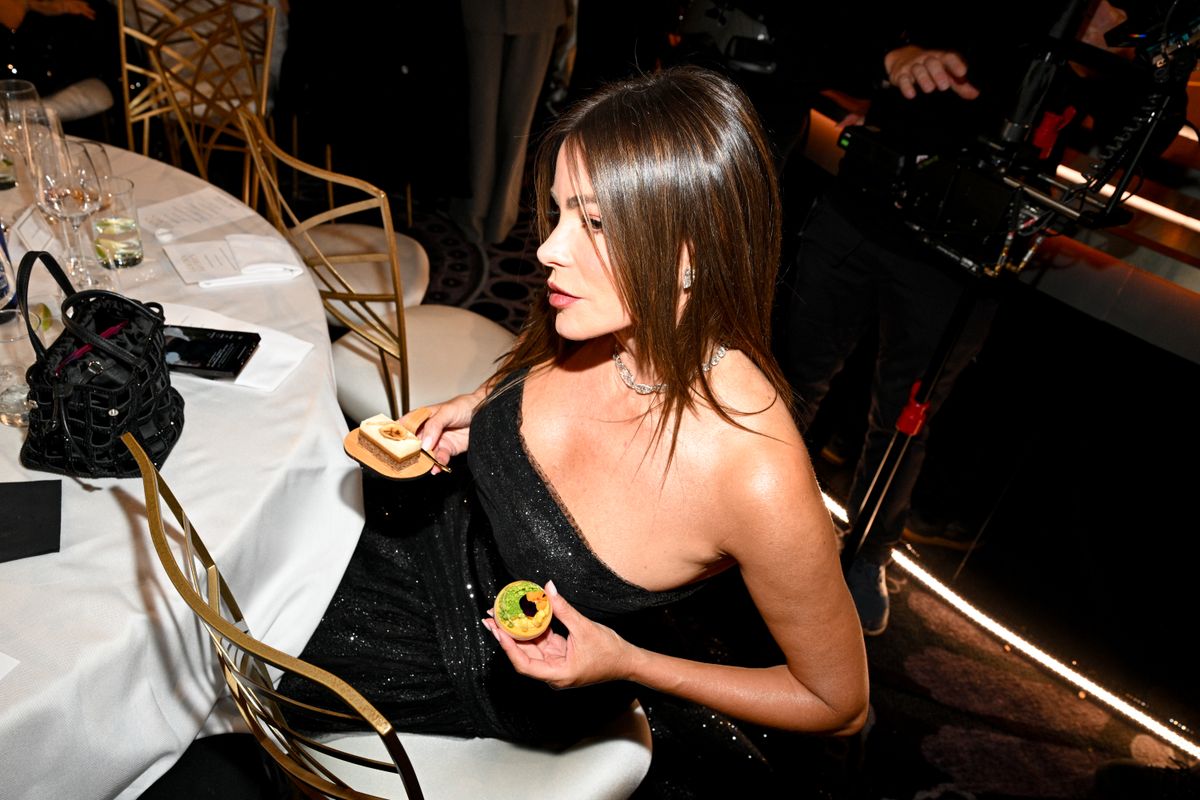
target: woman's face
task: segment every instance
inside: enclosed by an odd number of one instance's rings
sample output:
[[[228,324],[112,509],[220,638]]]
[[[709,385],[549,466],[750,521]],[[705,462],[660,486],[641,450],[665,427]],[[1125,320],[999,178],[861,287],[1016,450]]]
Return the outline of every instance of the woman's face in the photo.
[[[569,340],[580,341],[622,331],[631,326],[631,319],[614,283],[604,238],[603,223],[589,176],[566,155],[566,147],[559,149],[551,193],[557,215],[550,235],[537,251],[538,260],[550,269],[548,284],[548,303],[556,310],[555,323],[557,334]]]

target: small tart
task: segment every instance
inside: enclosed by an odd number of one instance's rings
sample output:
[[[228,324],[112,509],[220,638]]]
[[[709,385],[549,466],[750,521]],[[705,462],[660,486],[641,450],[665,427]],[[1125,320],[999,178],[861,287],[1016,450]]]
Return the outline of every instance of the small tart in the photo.
[[[550,624],[552,617],[550,600],[543,588],[537,584],[527,580],[519,580],[508,584],[500,590],[496,597],[493,610],[496,623],[513,638],[519,640],[529,640],[537,637],[546,631]]]

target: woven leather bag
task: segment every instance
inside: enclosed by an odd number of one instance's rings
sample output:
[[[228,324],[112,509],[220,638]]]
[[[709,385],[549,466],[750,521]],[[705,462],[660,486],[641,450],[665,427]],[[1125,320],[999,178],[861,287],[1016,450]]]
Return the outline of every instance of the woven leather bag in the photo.
[[[41,251],[29,251],[22,259],[17,276],[17,297],[36,356],[26,375],[32,407],[29,413],[28,433],[20,454],[21,464],[31,469],[82,477],[137,477],[140,473],[132,455],[120,440],[122,433],[132,432],[155,463],[160,467],[180,436],[184,420],[182,396],[172,387],[164,355],[163,312],[160,303],[144,303],[107,290],[76,291],[52,255]],[[65,294],[61,316],[65,330],[47,347],[38,336],[28,314],[29,274],[40,259]]]

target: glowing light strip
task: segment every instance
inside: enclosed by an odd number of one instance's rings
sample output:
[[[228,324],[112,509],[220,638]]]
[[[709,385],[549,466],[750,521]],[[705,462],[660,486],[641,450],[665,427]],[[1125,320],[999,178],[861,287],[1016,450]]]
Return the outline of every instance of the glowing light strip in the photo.
[[[1165,220],[1189,229],[1200,234],[1200,220],[1195,219],[1136,195],[1130,195],[1121,202],[1127,205]],[[1058,165],[1057,170],[1057,175],[1062,178],[1081,185],[1086,182],[1081,173],[1064,165]],[[1112,186],[1107,184],[1100,189],[1100,193],[1107,197],[1111,196],[1116,189]]]
[[[897,564],[961,613],[1026,656],[1103,703],[1194,758],[1200,758],[1200,745],[1183,737],[1174,729],[1163,724],[1083,675],[1069,667],[972,606],[898,549],[894,549],[891,555]],[[1177,728],[1188,731],[1186,727],[1172,721]]]
[[[844,523],[848,523],[848,517],[846,511],[835,501],[831,498],[825,492],[821,492],[825,507],[829,510],[832,516],[840,522]]]

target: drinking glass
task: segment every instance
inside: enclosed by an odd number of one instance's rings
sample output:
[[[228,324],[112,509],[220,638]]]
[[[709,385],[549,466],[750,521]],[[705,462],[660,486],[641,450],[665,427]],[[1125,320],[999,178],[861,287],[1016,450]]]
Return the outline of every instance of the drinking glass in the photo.
[[[144,256],[134,197],[134,183],[129,178],[109,177],[106,190],[102,190],[101,209],[93,216],[92,229],[96,253],[107,268],[123,270],[141,265]]]
[[[16,185],[16,165],[22,146],[22,125],[23,111],[27,108],[41,108],[41,99],[34,85],[28,81],[11,79],[0,81],[0,189],[11,188]]]
[[[32,346],[24,341],[0,343],[0,424],[17,427],[28,425],[28,415],[31,405],[28,400],[29,387],[26,381],[26,372],[36,357]],[[63,330],[61,316],[62,293],[55,287],[47,292],[31,291],[28,301],[29,315],[36,334],[45,345],[56,340]],[[20,326],[23,339],[27,338],[24,319],[17,311],[17,322]]]
[[[105,208],[111,199],[111,190],[108,185],[113,176],[111,164],[106,150],[102,143],[91,141],[82,141],[81,143],[89,156],[96,171],[101,191],[101,209]]]
[[[56,111],[38,104],[27,104],[20,110],[18,131],[20,152],[31,179],[33,179],[33,151],[44,141],[64,138],[61,120]]]
[[[14,341],[24,335],[24,326],[15,302],[16,280],[15,272],[6,253],[6,247],[0,246],[0,342],[7,341]],[[0,245],[3,245],[3,234],[0,232]],[[0,375],[3,375],[3,365],[0,363]]]
[[[14,343],[27,336],[24,320],[15,304],[15,272],[4,250],[0,248],[0,424],[18,426],[26,424],[29,405],[27,400],[28,388],[24,380],[25,366],[14,359],[18,348]]]
[[[71,227],[67,258],[72,279],[77,287],[95,285],[96,278],[87,267],[87,260],[95,261],[85,254],[80,231],[83,222],[100,207],[101,194],[98,174],[85,147],[79,142],[50,137],[36,141],[30,140],[31,169],[35,182],[35,195],[38,206],[43,212],[65,221]]]

